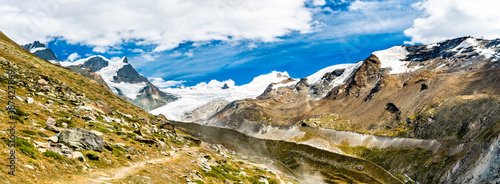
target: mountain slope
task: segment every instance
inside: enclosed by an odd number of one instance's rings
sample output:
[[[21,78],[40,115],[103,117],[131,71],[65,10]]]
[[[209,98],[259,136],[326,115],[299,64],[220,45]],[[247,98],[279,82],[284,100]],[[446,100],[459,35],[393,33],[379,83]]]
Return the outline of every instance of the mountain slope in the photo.
[[[46,48],[45,44],[40,43],[39,41],[34,41],[36,42],[28,44],[21,46],[24,48],[34,54],[40,58],[48,61],[55,62],[57,61],[57,59],[54,53],[51,49]]]
[[[5,164],[0,167],[0,183],[92,183],[101,177],[113,174],[114,167],[125,167],[160,160],[169,160],[160,166],[149,164],[124,178],[117,177],[113,180],[104,180],[108,182],[125,183],[132,182],[145,183],[181,183],[200,179],[207,182],[220,183],[228,179],[224,176],[213,175],[203,172],[203,178],[198,177],[204,168],[226,169],[231,167],[234,174],[245,170],[247,177],[232,177],[247,183],[263,177],[268,181],[277,181],[277,176],[263,167],[255,167],[246,161],[236,162],[228,151],[221,147],[208,144],[176,130],[173,124],[162,116],[154,116],[113,93],[98,83],[70,70],[40,59],[17,44],[0,32],[0,84],[0,106],[15,105],[14,121],[9,119],[9,113],[5,110],[0,111],[0,156],[6,160],[11,157],[11,151],[15,152],[15,176],[9,175],[10,167]],[[12,87],[6,89],[10,82],[15,88],[15,97],[9,100],[7,96]],[[9,149],[11,134],[15,134],[15,146],[13,150]],[[16,121],[15,130],[11,130],[13,125],[6,122]],[[204,162],[192,163],[193,158]],[[8,75],[6,70],[12,70],[14,74]],[[95,173],[103,175],[95,177]],[[118,173],[123,176],[128,174]]]
[[[59,64],[98,82],[111,89],[114,93],[124,97],[129,101],[138,106],[146,110],[152,110],[176,99],[174,96],[163,93],[146,78],[137,72],[128,62],[127,58],[125,57],[116,62],[108,59],[102,56],[93,56],[73,62],[59,62],[51,49],[46,48],[45,45],[37,41],[33,43],[22,46],[31,52],[35,55],[41,58],[56,64]]]
[[[156,114],[164,114],[169,119],[180,121],[187,121],[193,119],[191,111],[192,111],[214,100],[221,101],[231,101],[249,98],[254,98],[263,93],[264,89],[272,83],[278,83],[290,81],[293,81],[286,72],[283,73],[274,71],[274,72],[256,77],[248,84],[240,86],[235,86],[234,81],[230,80],[221,82],[214,80],[208,83],[201,83],[192,87],[168,88],[162,90],[168,93],[173,94],[179,97],[179,100],[175,101],[153,110],[151,113]]]
[[[298,82],[285,84],[274,84],[256,99],[249,99],[234,101],[223,107],[208,119],[199,123],[230,128],[258,137],[298,142],[333,151],[341,151],[345,154],[353,154],[371,160],[396,174],[407,174],[418,182],[427,183],[463,182],[474,177],[474,183],[491,180],[498,180],[498,174],[491,176],[489,171],[498,167],[498,157],[489,157],[488,164],[475,167],[484,156],[494,154],[500,132],[500,69],[499,54],[500,39],[490,40],[463,37],[444,41],[430,45],[406,46],[397,46],[381,51],[375,52],[366,59],[355,64],[330,67]],[[346,130],[378,135],[406,137],[405,142],[434,141],[435,147],[418,147],[411,146],[403,151],[399,148],[383,147],[391,142],[371,146],[368,140],[381,139],[375,136],[359,144],[353,143],[353,139],[347,139],[343,142],[335,142],[340,138],[332,135],[339,130]],[[423,159],[415,162],[411,159],[405,160],[409,153],[416,155],[414,159]],[[352,133],[353,138],[360,135]]]

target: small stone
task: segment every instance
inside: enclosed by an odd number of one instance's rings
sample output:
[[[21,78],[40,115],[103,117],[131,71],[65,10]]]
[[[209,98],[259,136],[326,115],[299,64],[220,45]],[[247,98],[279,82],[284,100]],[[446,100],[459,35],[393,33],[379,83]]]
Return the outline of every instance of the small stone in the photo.
[[[103,136],[104,134],[96,130],[93,130],[89,131],[99,136]]]
[[[59,133],[64,130],[60,128],[52,125],[47,125],[45,128],[45,129],[56,133]]]
[[[26,101],[28,104],[34,103],[34,99],[30,97],[28,97],[27,96]]]
[[[24,165],[24,167],[25,167],[32,170],[34,169],[34,167],[30,165]]]
[[[36,82],[39,84],[46,85],[49,83],[47,81],[43,79],[40,79]]]
[[[56,120],[50,117],[48,117],[45,123],[46,125],[50,125],[55,126],[56,124]]]
[[[104,142],[104,148],[108,150],[109,151],[113,151],[113,147],[112,147],[106,142]]]
[[[125,147],[124,146],[126,145],[122,143],[116,143],[112,145],[117,146]]]
[[[71,154],[73,159],[76,159],[83,162],[86,162],[86,160],[84,156],[81,152],[74,152]]]
[[[57,143],[58,141],[58,137],[57,136],[54,136],[47,138],[47,140],[52,142]]]
[[[62,123],[62,127],[65,128],[67,128],[68,127],[67,123]]]

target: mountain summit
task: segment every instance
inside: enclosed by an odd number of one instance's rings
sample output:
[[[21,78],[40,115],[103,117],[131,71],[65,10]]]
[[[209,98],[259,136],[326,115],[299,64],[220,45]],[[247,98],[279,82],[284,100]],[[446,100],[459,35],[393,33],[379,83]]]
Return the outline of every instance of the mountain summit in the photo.
[[[54,53],[51,49],[47,48],[46,48],[45,44],[42,43],[38,41],[35,41],[32,43],[21,46],[24,48],[34,54],[40,58],[48,61],[55,62],[57,61],[57,59]]]
[[[37,40],[33,43],[22,46],[35,55],[43,59],[62,66],[72,70],[98,82],[115,93],[126,98],[130,102],[148,111],[164,105],[169,102],[173,101],[177,98],[172,95],[167,94],[161,91],[146,78],[140,74],[128,63],[128,59],[125,57],[117,61],[112,61],[102,56],[93,56],[73,62],[66,62],[58,61],[52,50],[48,48]]]
[[[74,62],[61,62],[60,65],[71,68],[83,68],[100,75],[114,93],[124,97],[134,104],[146,110],[150,110],[161,106],[176,99],[174,96],[163,93],[146,78],[137,72],[128,62],[127,56],[117,61],[113,61],[101,56],[92,56],[87,58],[78,60]]]
[[[325,68],[310,76],[297,80],[291,80],[270,84],[264,92],[255,99],[246,99],[225,103],[215,101],[200,107],[190,113],[190,119],[199,124],[229,128],[257,138],[288,141],[304,144],[338,153],[353,155],[372,161],[394,174],[407,176],[421,183],[479,183],[498,182],[500,130],[500,39],[488,40],[469,37],[462,37],[427,45],[395,46],[385,50],[374,52],[364,60],[351,64],[337,65]]]

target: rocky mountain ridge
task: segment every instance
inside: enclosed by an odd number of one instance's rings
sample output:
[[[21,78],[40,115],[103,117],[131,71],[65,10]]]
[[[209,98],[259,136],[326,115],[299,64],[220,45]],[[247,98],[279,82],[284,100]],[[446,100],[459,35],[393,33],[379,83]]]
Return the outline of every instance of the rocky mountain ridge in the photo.
[[[463,182],[480,183],[487,181],[500,182],[498,174],[490,175],[498,166],[499,157],[488,156],[488,164],[484,164],[482,160],[487,155],[493,155],[497,152],[498,138],[500,134],[500,53],[500,39],[490,40],[462,37],[429,45],[397,46],[381,51],[375,52],[366,59],[355,64],[330,67],[309,78],[270,85],[263,94],[256,99],[248,99],[235,101],[228,104],[214,103],[196,110],[197,117],[204,117],[198,123],[207,125],[230,128],[256,137],[292,141],[323,148],[330,151],[340,151],[345,154],[352,154],[373,161],[396,174],[407,174],[420,183],[459,183]],[[335,141],[335,135],[327,131],[354,131],[367,134],[409,138],[419,140],[440,142],[437,148],[422,147],[396,148],[377,146],[371,147],[365,140],[363,144],[353,144],[350,138],[341,143]],[[404,160],[408,153],[415,154],[409,158],[419,160]],[[206,118],[202,109],[208,109],[205,114],[211,114],[210,118]],[[381,145],[391,145],[392,143],[382,141]],[[212,109],[221,109],[217,113]]]
[[[55,62],[58,61],[57,58],[54,53],[51,49],[46,48],[45,44],[38,42],[40,41],[35,41],[35,42],[28,44],[22,46],[22,47],[41,58],[42,59],[49,61]]]
[[[61,65],[81,74],[102,84],[114,92],[114,93],[124,97],[129,101],[138,106],[148,111],[164,105],[169,102],[174,101],[176,98],[172,95],[167,94],[161,91],[146,78],[140,74],[128,63],[128,59],[124,57],[117,63],[102,56],[93,56],[73,62],[59,62],[51,49],[45,47],[45,45],[37,41],[33,43],[22,46],[39,57],[55,64]],[[109,66],[108,70],[113,70],[113,72],[102,72],[101,70],[106,68]],[[128,92],[129,88],[134,89],[132,92]],[[114,64],[118,66],[110,66],[110,64]]]

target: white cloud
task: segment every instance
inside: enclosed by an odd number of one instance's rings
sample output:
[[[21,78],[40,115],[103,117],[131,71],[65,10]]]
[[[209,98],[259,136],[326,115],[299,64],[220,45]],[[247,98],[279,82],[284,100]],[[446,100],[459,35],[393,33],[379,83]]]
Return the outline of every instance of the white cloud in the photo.
[[[322,6],[326,4],[326,1],[324,0],[313,0],[313,5],[316,6]]]
[[[106,53],[108,50],[108,48],[104,46],[98,46],[93,48],[93,52],[102,53]]]
[[[136,53],[143,53],[144,51],[144,50],[137,48],[133,49],[132,48],[131,52]]]
[[[189,50],[188,52],[182,53],[178,51],[175,51],[171,54],[169,55],[172,57],[182,57],[180,56],[192,57],[194,56],[194,52],[193,49]]]
[[[148,78],[151,83],[159,88],[165,88],[177,86],[187,81],[172,81],[174,80],[165,81],[164,79],[157,77],[151,77],[149,78]]]
[[[253,50],[253,49],[258,47],[258,45],[254,43],[249,43],[248,46],[249,49],[252,50]]]
[[[498,11],[498,7],[500,7],[500,1],[494,0],[427,0],[413,5],[424,12],[424,17],[422,18],[415,19],[411,28],[405,30],[405,34],[412,38],[411,43],[422,43],[426,44],[457,37],[465,36],[469,36],[490,38],[496,38],[500,37],[500,11]]]
[[[79,58],[80,58],[80,55],[79,54],[75,52],[75,53],[70,54],[67,59],[67,60],[72,62],[73,61],[74,61]]]
[[[21,44],[38,40],[45,41],[51,37],[58,36],[62,37],[70,43],[81,43],[97,47],[96,52],[102,52],[113,46],[132,40],[140,40],[145,44],[159,44],[153,51],[161,51],[171,49],[187,41],[199,42],[213,40],[233,40],[252,39],[266,41],[276,41],[277,37],[285,35],[295,30],[305,33],[310,31],[312,18],[312,13],[305,5],[306,0],[209,0],[201,1],[191,0],[187,1],[169,0],[131,1],[112,0],[108,1],[92,0],[50,0],[42,2],[33,0],[25,0],[21,1],[3,1],[0,10],[0,16],[4,18],[0,22],[2,31]]]

